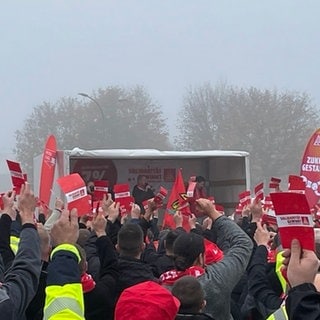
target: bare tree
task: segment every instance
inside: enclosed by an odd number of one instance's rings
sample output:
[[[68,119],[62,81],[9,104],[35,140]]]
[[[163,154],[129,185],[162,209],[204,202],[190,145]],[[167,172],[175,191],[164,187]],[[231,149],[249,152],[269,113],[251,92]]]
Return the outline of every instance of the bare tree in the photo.
[[[16,145],[15,150],[18,160],[22,162],[24,168],[30,173],[32,169],[33,158],[42,152],[48,134],[54,134],[57,139],[59,149],[70,149],[77,147],[88,149],[107,148],[151,148],[166,149],[170,148],[165,120],[160,106],[153,102],[150,96],[142,86],[127,89],[116,87],[101,89],[91,95],[97,103],[88,99],[63,98],[54,103],[45,102],[34,108],[30,116],[26,119],[22,128],[16,131]]]
[[[252,179],[254,183],[268,178],[273,175],[284,176],[290,173],[299,173],[299,165],[305,145],[309,137],[318,125],[319,117],[317,108],[313,105],[309,96],[303,93],[291,92],[279,92],[275,90],[261,90],[253,87],[249,88],[238,88],[221,84],[214,87],[208,84],[194,89],[189,89],[185,95],[179,123],[179,134],[176,138],[177,149],[191,149],[195,150],[208,149],[243,150],[250,152]]]

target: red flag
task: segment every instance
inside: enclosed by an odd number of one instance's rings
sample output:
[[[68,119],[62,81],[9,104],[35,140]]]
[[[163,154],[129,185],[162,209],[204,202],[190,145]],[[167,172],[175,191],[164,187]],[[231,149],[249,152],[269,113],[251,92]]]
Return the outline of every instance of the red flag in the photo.
[[[54,179],[56,160],[56,150],[57,152],[56,144],[56,140],[54,136],[50,135],[47,140],[46,143],[43,155],[41,169],[39,188],[39,198],[41,202],[45,205],[45,207],[49,208],[51,193],[52,188]]]
[[[16,191],[16,195],[20,193],[21,185],[25,183],[25,177],[21,169],[20,163],[8,160],[7,159],[7,163],[11,176],[12,182],[14,189]]]
[[[179,169],[177,176],[176,174],[176,179],[173,185],[168,201],[167,205],[167,209],[164,216],[163,227],[169,227],[175,230],[175,223],[173,219],[173,216],[177,210],[181,211],[183,215],[183,228],[188,231],[190,230],[188,221],[188,217],[191,214],[188,202],[186,202],[187,197],[181,169]]]
[[[320,127],[314,133],[309,140],[304,153],[302,161],[300,174],[304,180],[306,184],[306,189],[305,193],[310,207],[311,208],[317,203],[320,197]]]

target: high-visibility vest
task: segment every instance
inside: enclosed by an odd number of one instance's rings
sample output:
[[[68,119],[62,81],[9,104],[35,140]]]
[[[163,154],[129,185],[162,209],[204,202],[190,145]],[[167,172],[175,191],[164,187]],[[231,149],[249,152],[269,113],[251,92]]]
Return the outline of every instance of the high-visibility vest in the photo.
[[[276,311],[267,318],[267,320],[288,320],[288,318],[285,307],[286,306],[282,306],[281,308]]]
[[[11,235],[10,238],[10,245],[12,252],[13,250],[14,255],[16,255],[18,250],[20,239],[19,237]]]
[[[80,282],[72,283],[65,283],[61,285],[57,284],[53,284],[47,285],[46,290],[46,296],[44,310],[44,320],[60,320],[64,319],[75,320],[85,320],[84,315],[84,303],[82,285]],[[77,257],[78,263],[80,260],[80,256],[78,251],[76,247],[70,244],[61,244],[53,250],[51,254],[51,259],[55,254],[56,252],[62,250],[71,252]]]
[[[282,264],[284,258],[282,255],[283,251],[281,251],[277,253],[276,258],[276,268],[275,270],[278,278],[280,282],[282,288],[283,294],[284,296],[287,292],[287,282],[283,275],[282,274],[281,269],[283,265]]]

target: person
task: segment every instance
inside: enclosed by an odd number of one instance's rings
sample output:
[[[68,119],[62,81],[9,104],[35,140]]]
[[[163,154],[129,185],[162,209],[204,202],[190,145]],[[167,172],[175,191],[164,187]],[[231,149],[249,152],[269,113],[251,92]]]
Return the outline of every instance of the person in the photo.
[[[78,265],[81,259],[78,250],[75,246],[79,233],[77,209],[72,209],[70,213],[68,210],[63,210],[59,219],[53,224],[50,234],[52,243],[54,248],[51,254],[51,260],[47,269],[47,279],[46,294],[44,310],[44,320],[58,320],[62,319],[79,320],[84,320],[84,303],[83,294],[80,276],[80,269]]]
[[[112,320],[115,303],[115,294],[116,282],[118,278],[117,261],[117,257],[115,249],[111,241],[106,233],[107,219],[104,217],[102,211],[93,218],[92,227],[96,235],[96,245],[100,263],[100,275],[98,280],[94,282],[92,277],[86,273],[87,267],[85,251],[79,245],[78,249],[80,253],[82,263],[80,263],[81,269],[81,280],[84,294],[85,310],[85,319],[88,320]]]
[[[144,175],[139,175],[137,178],[137,183],[134,187],[132,193],[133,198],[135,199],[135,203],[138,204],[141,210],[141,214],[145,214],[145,210],[143,204],[144,201],[152,198],[155,196],[154,191],[153,191],[151,186],[149,185],[147,181],[147,177]]]
[[[195,180],[196,184],[194,191],[194,197],[196,200],[201,198],[205,198],[207,197],[205,187],[205,183],[206,181],[204,177],[202,176],[197,176]]]
[[[20,195],[18,201],[19,214],[21,218],[22,228],[20,235],[20,239],[16,256],[14,258],[11,266],[4,275],[0,288],[0,313],[2,319],[11,320],[17,320],[24,319],[25,310],[35,294],[37,290],[41,269],[41,262],[39,236],[35,226],[33,218],[36,205],[36,200],[34,195],[30,188],[29,184],[25,183],[21,188]],[[14,191],[10,195],[14,197]]]
[[[251,301],[253,305],[251,306],[254,313],[254,318],[258,320],[261,319],[265,319],[270,315],[279,309],[284,299],[282,295],[282,290],[277,290],[278,288],[282,289],[280,283],[275,274],[275,263],[269,264],[268,261],[268,253],[270,242],[273,236],[273,233],[268,231],[266,225],[262,226],[262,222],[258,221],[256,224],[256,230],[254,235],[254,239],[256,243],[256,247],[253,254],[247,270],[248,276],[247,282],[248,284],[248,295],[246,300],[241,309],[245,311],[245,307],[249,306]],[[277,284],[272,280],[277,279]],[[272,267],[270,270],[270,264]]]
[[[288,296],[286,300],[285,305],[288,317],[289,320],[298,320],[302,319],[315,320],[320,320],[320,294],[314,285],[315,278],[319,268],[319,261],[315,253],[310,250],[302,249],[300,243],[297,239],[294,239],[291,244],[291,249],[287,250],[283,253],[284,259],[283,263],[286,269],[288,281],[289,281],[291,288],[288,292]]]
[[[147,281],[135,285],[128,288],[123,291],[116,305],[115,312],[115,320],[174,320],[179,308],[180,304],[179,300],[171,294],[171,292],[160,285],[152,281]]]
[[[158,278],[165,272],[173,269],[174,266],[173,244],[181,232],[175,230],[171,230],[166,234],[163,245],[164,247],[162,252],[155,253],[155,249],[152,242],[148,245],[144,253],[144,261],[151,265],[154,275]],[[149,253],[151,250],[152,254]]]
[[[232,318],[230,313],[231,293],[245,271],[251,255],[253,245],[251,240],[239,226],[216,210],[212,202],[207,199],[197,199],[197,203],[200,210],[212,219],[213,223],[211,232],[216,233],[216,243],[220,249],[224,252],[224,257],[221,261],[204,267],[204,254],[205,250],[203,238],[195,233],[189,233],[182,234],[175,240],[173,248],[175,259],[175,269],[164,273],[160,278],[163,284],[169,288],[180,278],[185,275],[191,275],[197,277],[205,292],[207,301],[204,312],[210,314],[215,320],[224,320]]]
[[[199,281],[195,277],[189,276],[185,276],[176,281],[172,289],[172,294],[179,299],[180,303],[180,307],[177,315],[175,320],[185,320],[189,319],[198,320],[206,320],[213,319],[212,317],[202,312],[206,304],[206,301],[204,297],[204,292]]]
[[[128,287],[148,280],[157,281],[153,274],[151,267],[145,263],[141,259],[141,254],[145,248],[145,244],[143,240],[143,232],[141,228],[138,224],[134,224],[128,223],[123,226],[120,230],[118,234],[118,242],[116,246],[119,253],[118,266],[119,274],[119,278],[117,282],[116,296],[119,297],[122,291]]]
[[[205,188],[205,178],[202,176],[196,176],[195,181],[196,183],[193,194],[193,200],[190,204],[190,211],[198,217],[200,218],[204,215],[198,210],[195,200],[202,198],[207,198],[207,196]]]

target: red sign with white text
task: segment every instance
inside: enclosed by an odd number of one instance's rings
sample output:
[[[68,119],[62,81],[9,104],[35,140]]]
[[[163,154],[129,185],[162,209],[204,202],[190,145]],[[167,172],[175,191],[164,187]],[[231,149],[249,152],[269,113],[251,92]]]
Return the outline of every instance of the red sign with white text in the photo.
[[[97,180],[95,181],[94,182],[94,193],[93,198],[94,196],[95,201],[99,201],[103,200],[103,196],[108,194],[108,186],[109,184],[107,180]]]
[[[132,205],[133,202],[134,204],[134,198],[130,195],[129,186],[128,184],[116,184],[113,189],[114,191],[115,202],[119,202],[120,204],[120,211],[121,215],[125,214],[130,212]]]
[[[310,208],[317,204],[320,196],[320,128],[318,128],[311,137],[306,147],[303,157],[302,161],[300,174],[303,178],[305,182],[306,186],[306,195]]]
[[[314,225],[313,220],[305,194],[290,192],[282,192],[278,193],[270,193],[274,207],[282,245],[284,249],[290,248],[293,239],[298,239],[303,249],[314,250],[315,246],[314,232],[313,225]]]
[[[16,195],[20,193],[21,186],[25,183],[25,177],[21,169],[20,163],[8,160],[7,159],[7,164],[9,169],[12,181],[13,186],[15,191],[16,191]]]
[[[75,207],[78,211],[78,216],[80,216],[91,213],[91,207],[90,203],[91,197],[87,195],[87,191],[86,184],[78,173],[75,173],[70,175],[59,178],[57,182],[66,196],[66,200],[68,205],[68,209],[71,210]]]

